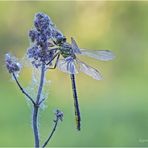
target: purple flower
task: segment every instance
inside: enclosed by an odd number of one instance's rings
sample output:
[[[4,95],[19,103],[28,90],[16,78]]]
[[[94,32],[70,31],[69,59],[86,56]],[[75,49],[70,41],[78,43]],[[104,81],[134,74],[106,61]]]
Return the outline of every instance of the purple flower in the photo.
[[[55,28],[53,28],[52,31],[52,37],[56,43],[56,44],[60,44],[61,42],[66,41],[66,37],[58,30]]]
[[[38,45],[35,45],[33,46],[27,49],[29,50],[27,52],[28,58],[30,58],[33,65],[37,68],[41,66],[43,61],[45,63],[46,63],[51,60],[54,55],[56,51],[54,50],[45,50],[45,51],[41,49],[43,48],[36,46]],[[49,64],[52,65],[52,63]]]
[[[33,29],[29,31],[29,36],[32,42],[34,42],[36,40],[38,33],[35,29]]]
[[[47,31],[43,33],[44,32],[38,32],[37,30],[33,29],[29,31],[29,36],[32,42],[36,42],[34,43],[37,44],[39,46],[43,47],[45,43],[46,45],[48,41],[51,37],[51,35],[50,30],[47,30]]]
[[[59,37],[63,37],[63,34],[58,30],[54,28],[53,27],[52,33],[52,37],[55,38]]]
[[[20,71],[21,67],[20,63],[19,63],[15,57],[10,55],[8,52],[6,55],[5,53],[5,60],[6,66],[10,74],[11,73],[18,73]]]
[[[30,30],[29,32],[29,36],[32,42],[34,42],[38,45],[42,47],[44,47],[44,44],[47,44],[47,41],[51,38],[52,34],[52,29],[53,25],[51,24],[53,24],[50,19],[46,14],[42,13],[38,13],[35,15],[34,24],[35,28]]]
[[[38,60],[39,56],[38,57],[40,50],[38,47],[39,46],[33,46],[29,48],[27,53],[29,58],[35,58],[33,59]]]
[[[29,37],[33,43],[30,48],[29,48],[27,52],[28,58],[30,58],[33,65],[37,68],[41,66],[43,62],[44,63],[48,63],[49,65],[47,66],[52,65],[52,64],[51,60],[52,60],[54,55],[55,55],[56,50],[52,50],[51,47],[54,47],[56,43],[59,43],[65,39],[62,33],[58,30],[57,30],[55,26],[52,22],[50,18],[46,14],[42,13],[38,13],[35,15],[34,24],[35,28],[31,29],[29,32]]]
[[[37,13],[35,16],[34,25],[39,32],[42,32],[49,28],[49,26],[51,23],[51,21],[49,17],[47,17],[49,16],[43,13]]]
[[[52,22],[48,16],[46,14],[42,13],[38,13],[35,15],[34,24],[35,28],[30,30],[29,32],[29,36],[31,40],[34,44],[29,48],[27,52],[28,58],[30,58],[33,65],[37,68],[41,66],[42,64],[42,62],[47,63],[51,60],[53,55],[55,51],[50,51],[52,50],[48,48],[55,45],[52,44],[50,40],[52,36],[52,27],[54,26]]]

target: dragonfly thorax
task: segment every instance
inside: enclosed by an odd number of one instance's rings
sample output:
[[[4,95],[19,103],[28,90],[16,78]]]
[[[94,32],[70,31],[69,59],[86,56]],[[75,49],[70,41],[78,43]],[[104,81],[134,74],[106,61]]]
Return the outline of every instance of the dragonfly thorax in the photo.
[[[60,47],[61,55],[65,58],[70,56],[74,58],[75,58],[75,56],[73,52],[72,48],[70,44],[65,42],[66,43],[63,43]]]

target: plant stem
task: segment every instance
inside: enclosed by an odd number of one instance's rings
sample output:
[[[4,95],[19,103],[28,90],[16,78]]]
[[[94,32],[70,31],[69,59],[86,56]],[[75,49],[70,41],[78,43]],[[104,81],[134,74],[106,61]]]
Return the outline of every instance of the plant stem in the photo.
[[[34,134],[35,144],[35,148],[39,148],[40,144],[39,134],[38,127],[38,118],[39,104],[41,95],[44,82],[45,70],[45,65],[46,64],[42,63],[41,71],[40,82],[37,95],[35,104],[33,110],[33,120],[32,118],[33,122],[33,128]]]
[[[34,105],[33,112],[33,126],[34,136],[35,144],[35,148],[38,148],[39,146],[39,138],[38,125],[38,107]]]
[[[56,129],[58,122],[59,118],[57,117],[55,121],[54,119],[54,123],[55,123],[53,128],[52,131],[49,136],[45,142],[42,147],[43,148],[47,145],[54,133]]]
[[[33,99],[31,97],[23,88],[19,82],[15,74],[13,73],[12,72],[13,77],[15,80],[18,86],[24,95],[28,97],[27,98],[31,101],[34,106],[35,104],[35,103]]]

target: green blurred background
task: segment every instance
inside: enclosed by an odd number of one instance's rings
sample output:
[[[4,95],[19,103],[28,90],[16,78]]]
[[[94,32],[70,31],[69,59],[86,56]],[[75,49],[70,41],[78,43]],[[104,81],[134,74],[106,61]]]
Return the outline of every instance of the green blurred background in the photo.
[[[23,95],[12,80],[5,67],[4,60],[4,54],[9,51],[21,59],[29,46],[28,31],[33,25],[34,14],[38,12],[44,12],[48,14],[60,30],[67,36],[68,40],[71,36],[75,38],[80,47],[91,49],[110,49],[115,53],[116,59],[109,62],[101,62],[89,58],[79,57],[84,61],[90,65],[100,70],[104,78],[102,81],[97,81],[81,73],[77,75],[77,87],[79,96],[79,100],[82,118],[82,129],[79,133],[75,127],[73,100],[70,80],[68,75],[57,70],[49,71],[46,78],[52,81],[47,91],[49,91],[49,96],[46,103],[47,108],[40,113],[40,131],[41,141],[43,142],[49,133],[53,123],[52,121],[54,117],[53,110],[57,108],[61,109],[64,113],[64,121],[59,126],[53,138],[48,146],[85,146],[148,146],[148,70],[147,66],[148,62],[148,2],[107,2],[103,1],[97,2],[82,2],[78,1],[64,2],[40,2],[0,2],[0,71],[0,146],[33,146],[34,142],[31,125],[31,108],[26,102]],[[31,76],[31,72],[30,68],[24,68],[19,79],[25,88],[30,82]]]

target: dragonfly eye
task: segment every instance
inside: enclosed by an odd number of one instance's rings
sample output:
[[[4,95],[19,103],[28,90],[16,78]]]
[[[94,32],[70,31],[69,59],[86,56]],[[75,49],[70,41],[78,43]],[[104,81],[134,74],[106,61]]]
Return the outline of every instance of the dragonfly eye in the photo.
[[[62,42],[66,42],[66,37],[62,36],[58,36],[56,39],[56,43],[59,44],[64,43]]]
[[[63,36],[63,42],[66,42],[66,38],[67,37]]]

